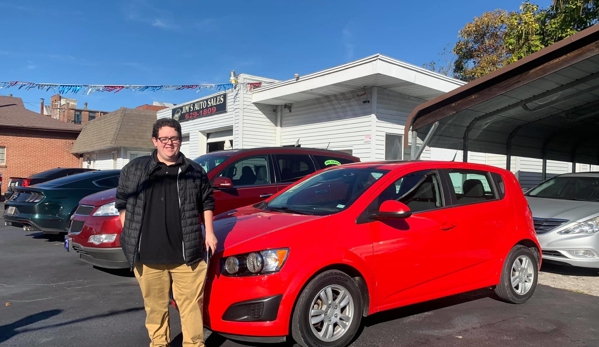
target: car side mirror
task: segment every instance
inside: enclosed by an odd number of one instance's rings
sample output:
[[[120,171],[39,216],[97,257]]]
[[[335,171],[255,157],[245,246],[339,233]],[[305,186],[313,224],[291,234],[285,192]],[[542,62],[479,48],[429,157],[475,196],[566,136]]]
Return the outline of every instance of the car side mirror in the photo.
[[[227,177],[216,177],[213,182],[213,187],[216,188],[226,189],[233,188],[233,182],[231,178]]]
[[[378,212],[372,217],[375,219],[380,220],[406,219],[412,215],[410,208],[406,205],[398,201],[394,200],[387,200],[382,203],[380,207]]]

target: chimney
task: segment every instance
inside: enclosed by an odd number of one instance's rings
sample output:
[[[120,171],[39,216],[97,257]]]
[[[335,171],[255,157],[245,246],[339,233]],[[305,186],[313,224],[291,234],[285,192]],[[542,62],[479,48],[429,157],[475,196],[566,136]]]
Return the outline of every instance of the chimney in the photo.
[[[41,102],[40,103],[40,113],[41,115],[45,115],[44,108],[44,98],[40,98]]]
[[[8,94],[8,97],[13,97],[13,94]]]
[[[88,103],[86,101],[84,104],[84,108],[86,111],[88,107]]]

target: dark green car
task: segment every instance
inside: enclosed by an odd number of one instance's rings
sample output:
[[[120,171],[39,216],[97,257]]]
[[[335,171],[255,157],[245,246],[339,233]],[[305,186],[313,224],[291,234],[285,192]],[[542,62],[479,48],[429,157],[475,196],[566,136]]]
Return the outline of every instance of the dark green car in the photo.
[[[117,187],[120,170],[103,170],[77,174],[49,181],[29,187],[17,187],[15,192],[5,204],[4,216],[5,224],[23,228],[28,231],[41,231],[47,234],[58,234],[67,233],[71,217],[75,211],[81,199],[92,194]]]

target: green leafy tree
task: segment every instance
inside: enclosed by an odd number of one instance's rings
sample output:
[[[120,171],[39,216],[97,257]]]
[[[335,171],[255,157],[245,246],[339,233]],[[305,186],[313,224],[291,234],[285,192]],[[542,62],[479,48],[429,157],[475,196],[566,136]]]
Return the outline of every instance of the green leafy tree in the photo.
[[[473,80],[505,66],[598,23],[599,19],[599,0],[553,0],[552,4],[546,8],[541,8],[537,5],[527,1],[522,4],[519,11],[509,12],[499,9],[484,13],[466,25],[458,32],[458,39],[453,48],[450,55],[445,49],[443,55],[452,57],[451,64],[439,64],[435,62],[427,63],[425,67],[438,72],[467,81]]]

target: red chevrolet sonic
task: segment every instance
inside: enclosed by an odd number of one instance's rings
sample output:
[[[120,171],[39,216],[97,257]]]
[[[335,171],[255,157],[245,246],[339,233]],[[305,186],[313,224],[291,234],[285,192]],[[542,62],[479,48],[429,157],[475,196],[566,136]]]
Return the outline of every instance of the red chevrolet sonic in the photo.
[[[235,340],[258,342],[281,342],[290,336],[301,346],[346,346],[354,339],[363,317],[385,310],[486,287],[494,287],[499,298],[512,303],[524,303],[532,296],[536,286],[541,257],[530,210],[515,176],[506,170],[484,165],[447,162],[376,162],[350,164],[329,168],[311,175],[260,203],[221,214],[215,218],[215,231],[220,242],[216,253],[210,258],[205,296],[205,326],[215,332]]]

